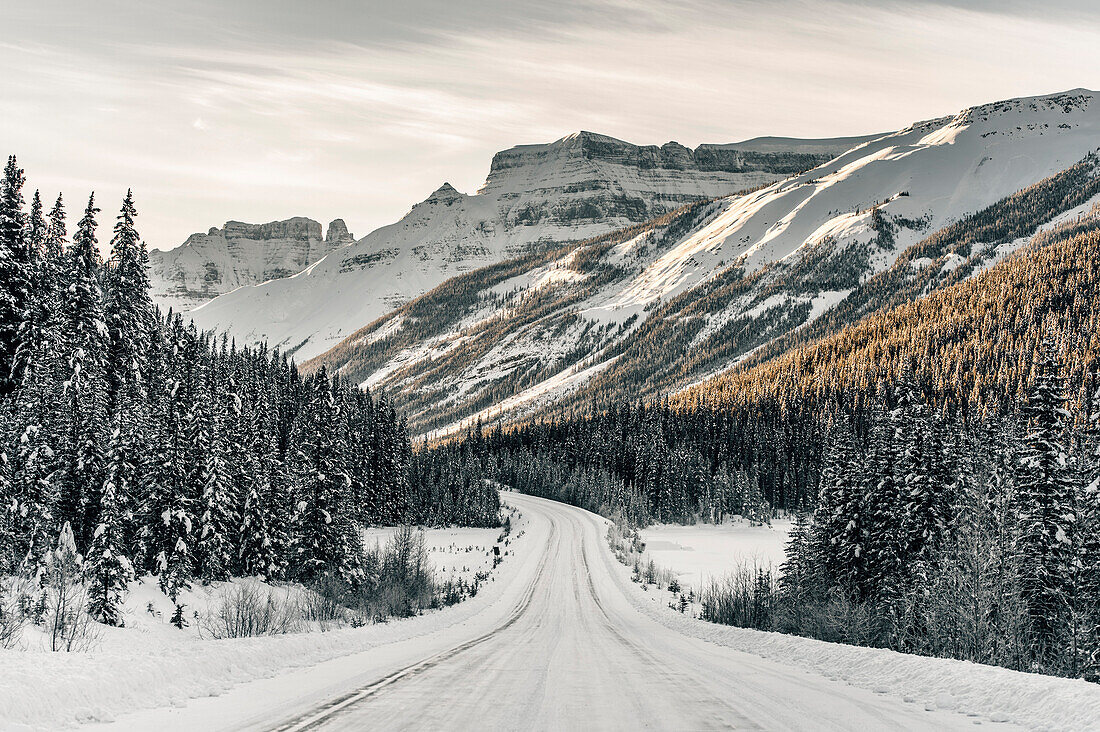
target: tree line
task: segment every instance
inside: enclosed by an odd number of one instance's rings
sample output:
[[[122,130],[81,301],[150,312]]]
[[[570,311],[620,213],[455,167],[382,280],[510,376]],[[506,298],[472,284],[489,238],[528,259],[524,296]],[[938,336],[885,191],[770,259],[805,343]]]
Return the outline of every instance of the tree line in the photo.
[[[899,650],[1100,680],[1100,381],[1089,379],[1090,396],[1080,408],[1071,407],[1069,386],[1056,342],[1048,339],[1037,356],[1031,388],[1017,409],[1009,413],[988,412],[970,417],[932,408],[909,370],[896,377],[890,392],[855,416],[840,408],[830,414],[817,505],[797,517],[768,627],[815,637],[889,647]]]
[[[242,348],[223,336],[198,331],[178,313],[161,313],[149,297],[148,252],[135,227],[136,207],[128,191],[112,230],[109,259],[102,261],[97,237],[99,209],[92,194],[69,241],[64,203],[60,195],[48,211],[36,190],[27,212],[24,197],[25,176],[14,156],[7,159],[0,194],[0,574],[39,574],[58,540],[85,555],[84,578],[90,589],[89,611],[98,621],[116,625],[126,584],[137,575],[152,574],[172,601],[188,583],[246,575],[311,582],[332,575],[352,584],[366,580],[360,527],[367,524],[428,523],[498,524],[497,494],[479,481],[462,494],[423,481],[433,474],[417,469],[404,421],[386,401],[321,371],[303,377],[289,358],[264,346]]]

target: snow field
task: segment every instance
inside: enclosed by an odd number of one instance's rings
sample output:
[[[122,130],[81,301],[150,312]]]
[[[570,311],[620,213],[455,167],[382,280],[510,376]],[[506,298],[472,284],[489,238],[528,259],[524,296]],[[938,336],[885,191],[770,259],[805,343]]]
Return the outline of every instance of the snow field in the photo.
[[[769,526],[753,526],[739,516],[722,524],[697,524],[693,526],[658,524],[640,530],[639,534],[646,545],[643,560],[651,559],[660,567],[674,572],[681,586],[699,589],[711,580],[719,580],[734,570],[744,565],[766,568],[770,566],[777,571],[784,560],[784,549],[792,523],[790,519],[777,519]]]

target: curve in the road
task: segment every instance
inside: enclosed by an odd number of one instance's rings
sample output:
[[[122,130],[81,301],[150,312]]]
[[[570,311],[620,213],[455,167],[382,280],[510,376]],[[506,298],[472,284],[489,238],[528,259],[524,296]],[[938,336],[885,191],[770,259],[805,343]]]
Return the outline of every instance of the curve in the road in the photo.
[[[905,703],[671,631],[637,610],[625,593],[631,591],[604,542],[605,523],[595,515],[564,505],[527,496],[506,495],[531,521],[547,525],[543,540],[529,549],[540,554],[537,570],[529,574],[518,600],[500,624],[469,639],[454,637],[452,647],[424,658],[410,658],[407,665],[266,728],[284,731],[314,729],[909,729],[971,728],[971,722],[951,713],[931,713]]]

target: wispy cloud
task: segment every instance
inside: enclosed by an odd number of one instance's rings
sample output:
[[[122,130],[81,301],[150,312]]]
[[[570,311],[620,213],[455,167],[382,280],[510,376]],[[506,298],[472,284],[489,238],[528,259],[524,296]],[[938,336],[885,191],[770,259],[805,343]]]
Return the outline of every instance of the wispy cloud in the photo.
[[[640,142],[730,141],[760,134],[835,135],[885,130],[992,99],[1100,84],[1100,32],[1086,2],[1024,3],[1013,0],[928,0],[893,4],[858,0],[563,0],[516,3],[511,0],[412,0],[396,3],[179,0],[143,3],[48,1],[11,10],[8,36],[0,45],[1,139],[22,158],[34,185],[82,196],[93,185],[109,198],[132,184],[142,206],[142,226],[152,244],[166,247],[227,218],[262,220],[285,216],[344,217],[358,233],[393,220],[446,179],[467,190],[477,189],[494,151],[515,144],[549,140],[584,127]]]

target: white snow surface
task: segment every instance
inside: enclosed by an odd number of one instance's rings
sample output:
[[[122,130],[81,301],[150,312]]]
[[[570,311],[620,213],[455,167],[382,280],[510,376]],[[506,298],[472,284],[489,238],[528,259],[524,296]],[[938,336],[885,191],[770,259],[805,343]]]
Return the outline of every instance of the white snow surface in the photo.
[[[719,580],[732,571],[742,566],[779,569],[785,558],[785,548],[792,522],[788,519],[775,519],[771,525],[754,526],[738,516],[722,524],[699,524],[688,526],[669,524],[657,524],[638,531],[646,544],[644,557],[675,573],[681,586],[698,589],[711,580]]]
[[[925,658],[706,623],[667,609],[667,594],[633,584],[605,545],[606,520],[581,510],[528,496],[504,494],[527,518],[517,556],[501,565],[499,577],[473,599],[447,611],[360,630],[225,643],[196,642],[190,652],[154,648],[122,658],[100,654],[4,654],[0,716],[7,724],[55,727],[80,719],[117,718],[103,729],[359,729],[417,728],[678,729],[723,726],[774,729],[972,729],[975,723],[998,721],[997,729],[1095,730],[1100,714],[1100,688],[1091,684],[948,660]]]

